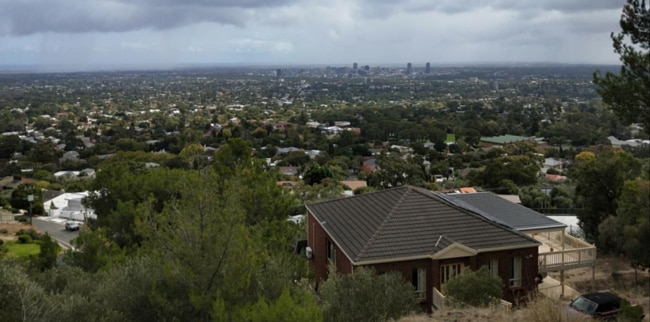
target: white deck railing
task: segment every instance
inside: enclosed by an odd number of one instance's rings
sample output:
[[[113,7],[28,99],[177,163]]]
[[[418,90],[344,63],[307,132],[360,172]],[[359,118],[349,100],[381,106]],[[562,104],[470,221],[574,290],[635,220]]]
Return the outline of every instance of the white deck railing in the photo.
[[[563,270],[582,267],[590,267],[595,264],[596,256],[596,250],[594,246],[590,248],[569,250],[561,251],[556,251],[544,253],[540,253],[538,256],[539,263],[538,270],[541,273],[545,272]]]
[[[433,304],[437,310],[444,310],[445,308],[446,297],[436,288],[434,286],[433,291]]]
[[[451,298],[449,298],[443,294],[436,288],[434,286],[433,291],[433,303],[434,307],[438,310],[445,310],[447,307],[447,301],[449,300],[456,304],[460,304],[466,306],[468,305]],[[503,311],[508,317],[512,309],[512,303],[499,298],[494,304],[490,306],[491,309],[497,311]]]

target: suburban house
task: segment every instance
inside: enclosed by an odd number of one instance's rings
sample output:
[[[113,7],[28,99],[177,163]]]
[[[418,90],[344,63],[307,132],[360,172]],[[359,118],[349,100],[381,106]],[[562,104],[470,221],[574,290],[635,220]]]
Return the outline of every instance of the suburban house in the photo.
[[[501,196],[488,192],[477,192],[475,193],[457,193],[441,195],[442,197],[453,202],[458,206],[471,210],[491,220],[498,222],[533,238],[541,243],[538,252],[538,273],[543,274],[549,272],[559,271],[561,276],[562,294],[564,290],[564,272],[569,269],[592,267],[592,279],[594,279],[596,258],[596,247],[580,239],[566,233],[567,225],[559,222],[521,205],[510,201]]]
[[[538,251],[541,243],[530,236],[472,209],[462,207],[451,199],[428,190],[410,186],[403,186],[397,188],[368,193],[347,198],[316,203],[308,205],[308,255],[317,283],[327,280],[330,264],[341,274],[352,273],[356,267],[372,267],[379,273],[393,271],[398,272],[413,285],[420,305],[427,310],[444,306],[443,285],[454,276],[467,269],[475,270],[486,265],[492,275],[502,279],[504,299],[517,302],[536,289],[536,278],[538,274]]]

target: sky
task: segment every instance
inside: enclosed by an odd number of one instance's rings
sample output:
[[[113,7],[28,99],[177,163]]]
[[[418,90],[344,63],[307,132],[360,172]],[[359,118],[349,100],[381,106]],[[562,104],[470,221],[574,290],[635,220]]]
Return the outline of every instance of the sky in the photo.
[[[610,33],[617,31],[624,0],[55,0],[0,0],[0,66],[47,66],[57,68],[93,68],[101,66],[170,66],[192,64],[277,65],[359,65],[404,64],[411,61],[415,67],[429,62],[434,65],[481,63],[549,63],[618,64],[618,57],[613,53]]]

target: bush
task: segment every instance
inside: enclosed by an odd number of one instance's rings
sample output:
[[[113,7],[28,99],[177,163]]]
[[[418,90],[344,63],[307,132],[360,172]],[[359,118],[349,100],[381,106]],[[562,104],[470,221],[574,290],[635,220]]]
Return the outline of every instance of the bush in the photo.
[[[33,242],[32,237],[26,234],[23,234],[18,236],[18,243],[23,244],[29,244]]]
[[[478,307],[485,307],[501,299],[502,295],[501,280],[497,277],[492,277],[486,266],[476,271],[467,270],[461,274],[453,278],[447,282],[445,292],[451,297],[467,305]]]
[[[618,318],[619,321],[642,321],[644,315],[643,308],[638,305],[632,306],[630,302],[626,300],[622,300],[621,305],[622,311]]]
[[[2,229],[0,229],[0,234],[8,234],[8,230],[4,228]]]
[[[413,287],[403,280],[402,276],[397,273],[390,273],[378,275],[372,269],[360,268],[354,270],[352,274],[342,275],[332,273],[327,281],[323,283],[321,294],[323,305],[323,315],[325,321],[374,321],[397,320],[408,313],[414,308],[415,298]]]
[[[29,221],[29,217],[24,215],[17,215],[19,216],[14,216],[14,220],[16,220],[16,221],[25,223]]]
[[[32,240],[40,240],[41,238],[41,234],[40,234],[33,229],[29,228],[31,229],[20,229],[16,234],[16,236],[24,235],[28,235]]]
[[[0,239],[0,245],[1,247],[4,243],[4,240]]]

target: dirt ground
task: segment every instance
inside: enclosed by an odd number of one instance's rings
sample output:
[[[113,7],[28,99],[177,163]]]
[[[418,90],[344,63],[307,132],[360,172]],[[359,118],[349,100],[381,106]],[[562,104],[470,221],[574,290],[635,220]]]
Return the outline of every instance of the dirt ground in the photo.
[[[12,241],[17,239],[16,232],[22,229],[27,229],[32,228],[37,231],[40,231],[35,227],[31,227],[27,224],[18,222],[11,223],[0,223],[0,238],[4,241]],[[4,231],[5,230],[8,232],[4,233]]]

